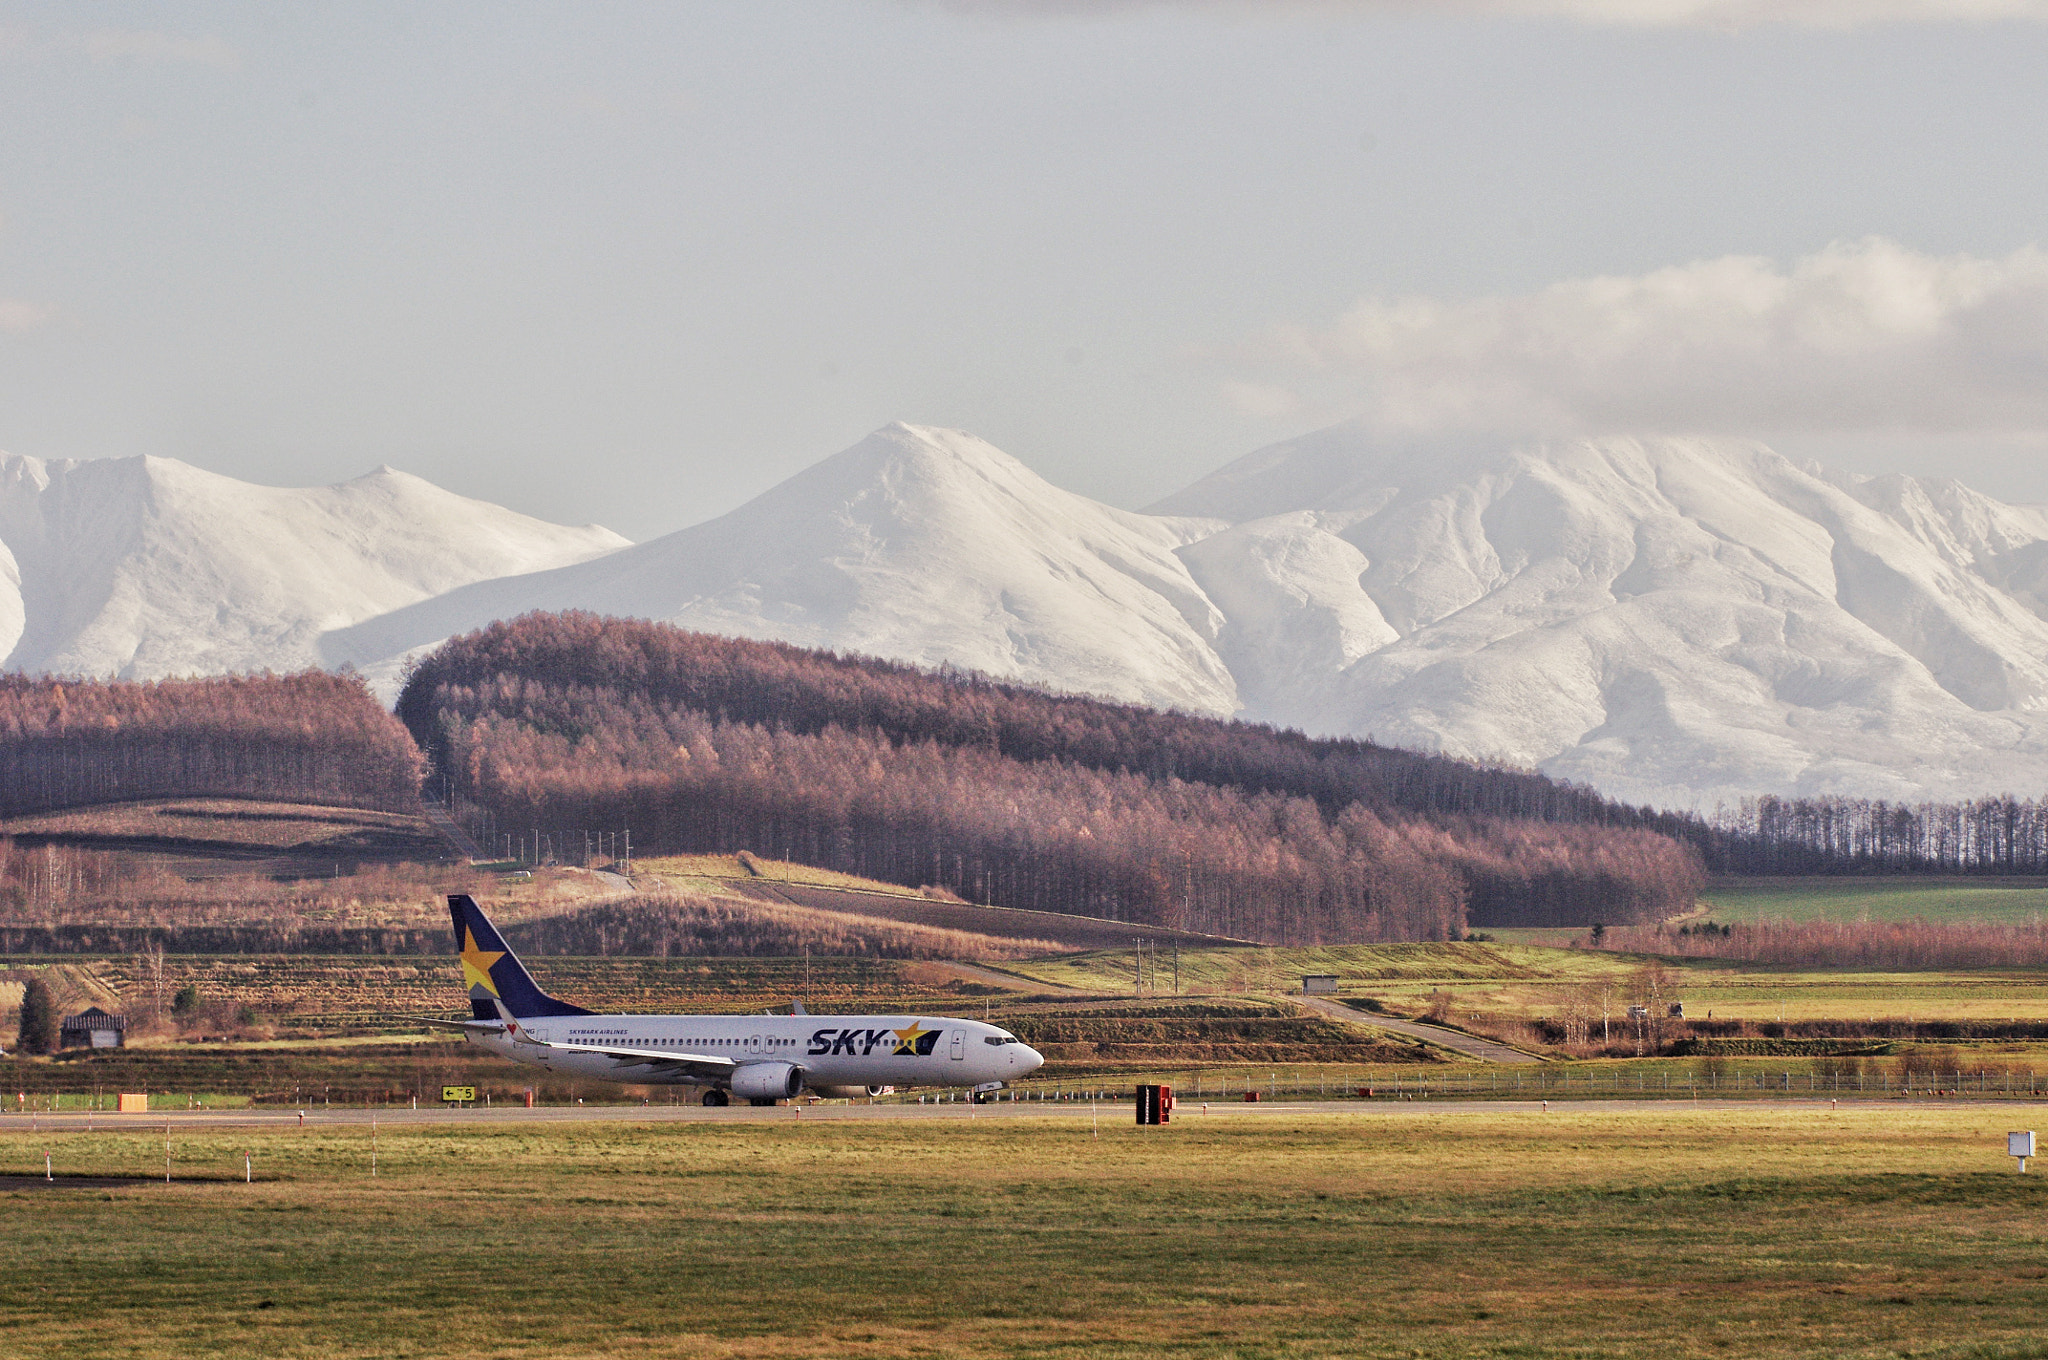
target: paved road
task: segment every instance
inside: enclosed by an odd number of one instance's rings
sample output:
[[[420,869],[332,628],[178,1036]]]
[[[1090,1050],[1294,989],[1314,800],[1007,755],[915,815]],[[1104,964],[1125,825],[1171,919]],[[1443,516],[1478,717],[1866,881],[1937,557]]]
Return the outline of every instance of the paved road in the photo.
[[[1024,1118],[1127,1123],[1133,1119],[1131,1100],[1005,1103],[986,1105],[857,1104],[775,1108],[678,1106],[553,1107],[538,1109],[308,1109],[303,1128],[368,1128],[374,1119],[380,1128],[457,1124],[483,1125],[621,1123],[714,1123],[735,1124],[888,1121],[957,1121]],[[1264,1101],[1179,1101],[1174,1123],[1205,1119],[1316,1115],[1373,1118],[1425,1115],[1453,1118],[1479,1114],[1520,1113],[1532,1118],[1564,1118],[1574,1115],[1691,1110],[1801,1109],[1816,1112],[1897,1110],[1906,1103],[1899,1098],[1812,1096],[1792,1097],[1615,1100],[1611,1099]],[[240,1128],[277,1132],[299,1127],[297,1111],[233,1110],[125,1115],[106,1113],[0,1117],[0,1141],[15,1133],[25,1141],[42,1132],[148,1132]],[[2048,1103],[2037,1098],[1981,1102],[2018,1112],[2027,1108],[2048,1110]],[[1912,1108],[1956,1108],[1965,1101],[1915,1101]]]
[[[1007,991],[1024,992],[1035,991],[1048,994],[1070,993],[1076,990],[1061,984],[1047,982],[1017,974],[957,960],[946,960],[944,965],[956,970],[966,979],[1002,988]]]
[[[423,799],[421,803],[422,814],[433,827],[458,853],[473,863],[489,858],[466,830],[456,823],[443,804]]]
[[[1457,1031],[1410,1021],[1364,1013],[1340,1003],[1313,996],[1299,995],[1288,998],[1327,1016],[1351,1024],[1387,1030],[1488,1062],[1509,1065],[1537,1064],[1541,1059],[1500,1043]]]

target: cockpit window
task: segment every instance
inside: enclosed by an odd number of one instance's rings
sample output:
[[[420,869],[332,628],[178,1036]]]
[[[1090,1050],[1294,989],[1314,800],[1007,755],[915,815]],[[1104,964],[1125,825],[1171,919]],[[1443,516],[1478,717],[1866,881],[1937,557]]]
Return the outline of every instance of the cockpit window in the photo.
[[[1021,1041],[1014,1036],[1006,1035],[993,1035],[984,1037],[984,1043],[993,1046],[1000,1046],[1020,1043]]]

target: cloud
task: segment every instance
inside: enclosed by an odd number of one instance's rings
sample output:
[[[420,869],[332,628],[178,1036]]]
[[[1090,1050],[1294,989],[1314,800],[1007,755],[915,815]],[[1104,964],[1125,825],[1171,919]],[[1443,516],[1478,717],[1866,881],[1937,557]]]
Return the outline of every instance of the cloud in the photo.
[[[101,27],[92,30],[38,33],[19,27],[0,27],[0,59],[53,60],[84,58],[96,64],[131,63],[135,64],[199,66],[222,70],[239,70],[244,56],[239,48],[214,35],[188,36],[158,31]]]
[[[1343,14],[1408,16],[1427,13],[1509,18],[1558,19],[1590,25],[1647,28],[1747,29],[1772,25],[1820,29],[1846,29],[1885,23],[1922,23],[2020,21],[2048,22],[2048,0],[910,0],[915,4],[957,12],[1044,16],[1175,9],[1266,16],[1276,14]]]
[[[1226,401],[1242,414],[1265,418],[1277,418],[1291,415],[1300,409],[1302,403],[1298,394],[1286,387],[1270,384],[1225,380],[1220,387]]]
[[[238,48],[215,36],[188,37],[151,30],[99,28],[76,35],[65,44],[74,45],[95,63],[125,61],[155,65],[198,65],[224,69],[237,69],[242,62]]]
[[[13,332],[24,332],[37,328],[52,319],[55,314],[52,309],[17,299],[0,297],[0,333]]]
[[[1999,259],[1928,256],[1875,237],[1832,246],[1782,269],[1762,257],[1726,256],[1633,276],[1571,279],[1530,294],[1449,301],[1423,297],[1362,302],[1327,326],[1282,328],[1257,350],[1266,373],[1233,375],[1240,386],[1282,383],[1319,393],[1317,405],[1342,404],[1389,428],[1421,431],[1471,429],[1556,433],[2010,432],[2048,430],[2048,253],[2030,246]]]

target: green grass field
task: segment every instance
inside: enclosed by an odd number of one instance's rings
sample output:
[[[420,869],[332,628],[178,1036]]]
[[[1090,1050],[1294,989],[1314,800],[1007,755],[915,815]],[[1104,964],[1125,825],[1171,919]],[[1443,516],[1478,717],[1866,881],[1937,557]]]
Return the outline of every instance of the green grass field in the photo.
[[[764,1119],[710,1123],[383,1127],[372,1180],[368,1130],[171,1132],[175,1184],[0,1189],[10,1230],[0,1240],[0,1354],[44,1357],[618,1357],[629,1356],[1342,1357],[2042,1356],[2048,1295],[2048,1178],[2016,1175],[2004,1154],[2004,1128],[2047,1122],[2036,1109],[1891,1107],[1737,1109],[1602,1106],[1503,1114],[1396,1106],[1360,1115],[1188,1115],[1153,1131],[1108,1118],[1095,1138],[1088,1118]],[[46,1145],[60,1173],[163,1175],[164,1136],[156,1133],[0,1137],[0,1170],[40,1174]],[[259,1181],[240,1182],[247,1151]]]
[[[1988,922],[2023,925],[2048,919],[2048,885],[2039,880],[1871,878],[1728,879],[1701,893],[1700,904],[1712,921],[1729,924],[1763,920],[1895,921]]]
[[[1570,992],[1611,992],[1615,1013],[1625,1011],[1629,981],[1649,962],[1642,956],[1595,950],[1569,950],[1508,943],[1466,943],[1182,951],[1179,968],[1184,992],[1299,994],[1303,973],[1335,974],[1343,996],[1380,998],[1396,1013],[1420,1012],[1433,994],[1448,993],[1452,1018],[1476,1012],[1509,1017],[1554,1015]],[[1798,1021],[1816,1019],[2028,1020],[2048,1018],[2048,974],[2029,970],[1895,973],[1791,970],[1721,959],[1667,959],[1662,962],[1676,980],[1671,996],[1683,1001],[1690,1018]],[[1136,954],[1123,949],[1004,964],[1004,970],[1045,982],[1106,993],[1131,992],[1136,981]],[[1147,979],[1158,981],[1157,995],[1171,995],[1174,962],[1168,953],[1155,974],[1147,954]]]
[[[1170,994],[1177,974],[1186,993],[1299,992],[1303,974],[1336,974],[1348,983],[1463,982],[1604,977],[1623,973],[1636,963],[1623,956],[1596,951],[1563,951],[1515,945],[1414,943],[1307,947],[1243,948],[1145,952],[1143,966],[1147,993]],[[1138,982],[1138,953],[1131,948],[1018,961],[1004,961],[1001,970],[1056,985],[1114,994],[1132,994]]]

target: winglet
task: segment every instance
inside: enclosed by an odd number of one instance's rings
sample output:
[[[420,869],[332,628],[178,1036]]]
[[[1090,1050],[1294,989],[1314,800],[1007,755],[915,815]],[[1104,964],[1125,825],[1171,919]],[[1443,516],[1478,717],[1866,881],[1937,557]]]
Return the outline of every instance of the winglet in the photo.
[[[453,894],[448,897],[456,943],[475,1019],[496,1020],[506,1017],[589,1015],[593,1012],[553,998],[540,989],[476,901],[469,894]]]

